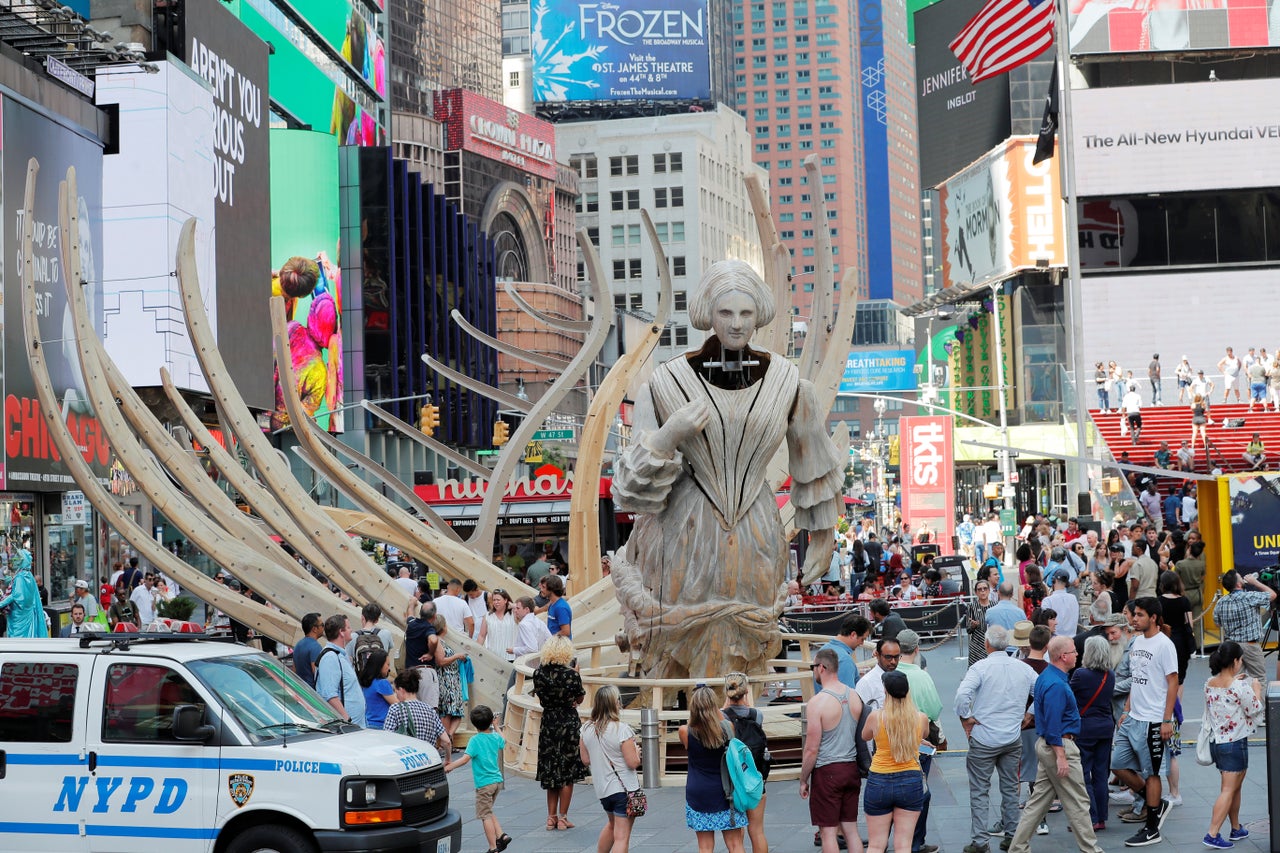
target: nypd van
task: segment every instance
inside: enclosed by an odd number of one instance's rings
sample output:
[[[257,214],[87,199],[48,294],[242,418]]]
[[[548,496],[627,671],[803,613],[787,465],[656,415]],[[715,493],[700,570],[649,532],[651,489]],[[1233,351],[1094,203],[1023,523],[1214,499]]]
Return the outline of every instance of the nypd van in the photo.
[[[355,851],[457,853],[461,844],[461,819],[449,806],[449,790],[440,757],[432,744],[390,732],[363,730],[341,721],[326,702],[274,658],[247,648],[185,635],[102,635],[57,640],[0,640],[0,850],[15,853],[171,853],[176,850],[216,853]]]

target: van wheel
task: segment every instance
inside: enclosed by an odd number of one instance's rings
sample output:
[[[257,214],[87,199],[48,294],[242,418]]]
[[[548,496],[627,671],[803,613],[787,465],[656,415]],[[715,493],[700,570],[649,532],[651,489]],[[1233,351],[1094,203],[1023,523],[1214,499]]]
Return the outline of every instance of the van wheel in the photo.
[[[291,827],[278,825],[260,825],[249,828],[235,837],[227,846],[226,853],[314,853],[316,848],[313,839],[307,834]]]

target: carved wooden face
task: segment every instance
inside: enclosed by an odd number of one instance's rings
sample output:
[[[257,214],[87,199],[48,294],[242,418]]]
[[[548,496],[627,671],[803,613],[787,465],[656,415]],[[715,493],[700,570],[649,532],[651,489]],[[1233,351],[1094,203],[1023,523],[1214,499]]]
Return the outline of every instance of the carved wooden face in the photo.
[[[731,291],[718,298],[712,311],[712,330],[724,348],[733,351],[738,351],[746,348],[756,328],[757,320],[757,309],[755,301],[750,295],[737,291]]]

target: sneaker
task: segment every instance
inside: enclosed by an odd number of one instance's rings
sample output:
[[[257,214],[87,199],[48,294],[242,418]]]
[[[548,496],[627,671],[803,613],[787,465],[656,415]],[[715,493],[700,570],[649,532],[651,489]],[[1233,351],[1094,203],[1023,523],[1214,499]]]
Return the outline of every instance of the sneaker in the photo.
[[[1035,830],[1035,835],[1046,835],[1050,832],[1046,822],[1042,820],[1037,826]]]
[[[963,848],[963,853],[989,853],[990,849],[989,844],[984,844],[970,843]]]
[[[1105,822],[1097,822],[1092,825],[1093,830],[1096,832],[1104,831],[1106,828]]]
[[[940,849],[938,845],[925,844],[918,848],[913,849],[912,853],[938,853],[939,849]]]
[[[1057,800],[1054,800],[1049,808],[1048,813],[1059,813],[1063,811],[1063,807],[1061,801]]]
[[[1183,805],[1183,798],[1179,795],[1174,796],[1164,796],[1163,800],[1167,802],[1172,806],[1179,806]]]
[[[1013,840],[1013,835],[1007,833],[1002,840],[1000,844],[1000,848],[1003,852],[1009,850]]]
[[[992,824],[987,833],[989,836],[1000,837],[1005,834],[1002,821],[998,820]]]
[[[1120,804],[1128,805],[1134,803],[1134,794],[1129,789],[1125,788],[1110,793],[1108,798],[1110,802]]]
[[[1152,845],[1160,843],[1163,840],[1159,829],[1148,829],[1144,827],[1131,837],[1124,842],[1126,847],[1135,847]]]
[[[1132,823],[1143,823],[1146,819],[1147,810],[1144,805],[1139,810],[1131,810],[1123,812],[1120,816],[1121,822]]]
[[[1208,848],[1215,849],[1230,849],[1235,846],[1230,840],[1224,840],[1221,834],[1211,836],[1206,834],[1202,840],[1203,845]]]
[[[1172,804],[1168,801],[1162,800],[1157,811],[1158,828],[1162,828],[1163,825],[1172,809]]]
[[[1250,835],[1249,830],[1243,826],[1231,829],[1229,836],[1230,840],[1234,841],[1246,839]]]

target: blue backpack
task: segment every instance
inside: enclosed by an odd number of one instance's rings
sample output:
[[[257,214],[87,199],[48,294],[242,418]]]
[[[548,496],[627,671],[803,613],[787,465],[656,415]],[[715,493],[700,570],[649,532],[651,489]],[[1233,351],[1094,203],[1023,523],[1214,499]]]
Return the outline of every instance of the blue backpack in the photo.
[[[721,764],[721,779],[726,797],[735,809],[744,813],[756,807],[761,801],[764,791],[764,779],[756,766],[754,758],[749,747],[742,741],[733,736],[733,726],[726,720],[721,720],[721,726],[728,738]]]

